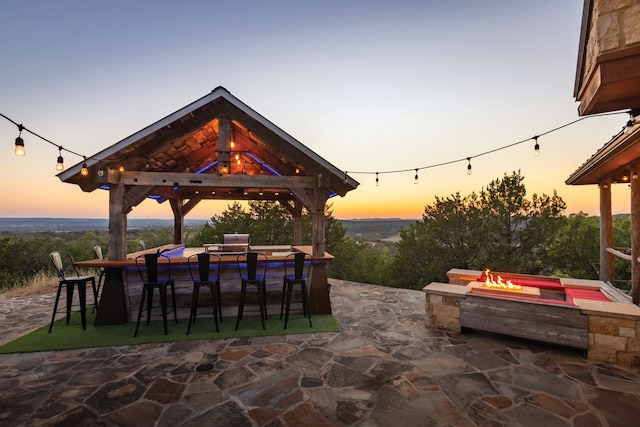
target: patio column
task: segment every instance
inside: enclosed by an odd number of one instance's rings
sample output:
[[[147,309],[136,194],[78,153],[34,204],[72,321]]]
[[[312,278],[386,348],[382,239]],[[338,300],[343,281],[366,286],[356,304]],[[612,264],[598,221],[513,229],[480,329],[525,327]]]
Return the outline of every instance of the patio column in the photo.
[[[637,260],[640,255],[640,179],[638,179],[638,164],[632,166],[630,173],[631,177],[631,248],[632,284],[631,294],[633,303],[636,304],[640,303],[640,262]]]
[[[223,116],[218,119],[219,124],[218,139],[219,143],[218,148],[218,164],[217,169],[219,175],[231,174],[231,166],[230,162],[231,156],[230,150],[231,150],[230,144],[232,137],[232,122],[230,118],[225,116]]]
[[[294,245],[302,245],[303,241],[302,218],[302,204],[297,198],[294,202],[293,215],[293,241]]]
[[[124,212],[124,206],[125,186],[121,180],[116,184],[111,184],[109,188],[109,234],[108,255],[110,259],[125,259],[127,252],[126,242],[127,238],[127,216]]]
[[[172,209],[174,218],[173,237],[173,244],[182,244],[184,239],[184,215],[182,211],[183,203],[182,199],[170,199],[169,201]]]
[[[325,220],[324,213],[326,198],[326,191],[328,187],[328,183],[325,183],[326,178],[321,175],[318,175],[317,180],[317,185],[313,193],[312,222],[312,240],[313,256],[323,256],[325,251]]]

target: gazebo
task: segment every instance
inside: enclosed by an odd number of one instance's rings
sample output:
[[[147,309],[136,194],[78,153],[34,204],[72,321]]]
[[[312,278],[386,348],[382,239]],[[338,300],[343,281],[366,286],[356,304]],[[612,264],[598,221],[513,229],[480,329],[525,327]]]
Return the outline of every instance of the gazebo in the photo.
[[[126,256],[126,236],[127,214],[137,205],[147,198],[152,198],[161,203],[168,201],[174,216],[174,244],[183,243],[184,218],[200,201],[210,199],[239,200],[272,200],[281,202],[293,215],[296,222],[294,244],[302,244],[301,219],[302,206],[306,207],[312,216],[312,243],[314,255],[322,255],[324,251],[324,211],[326,200],[336,195],[344,196],[360,184],[239,100],[223,87],[218,87],[205,96],[58,174],[63,182],[77,184],[83,191],[90,192],[100,188],[109,190],[109,258],[121,259]]]
[[[109,190],[109,259],[126,259],[127,214],[148,197],[160,203],[168,202],[174,217],[174,244],[184,244],[184,218],[200,201],[213,199],[234,200],[260,200],[279,201],[294,217],[294,245],[302,245],[302,211],[305,206],[312,218],[312,254],[321,258],[325,253],[325,205],[327,200],[335,195],[343,196],[358,186],[357,182],[234,96],[223,87],[217,87],[212,92],[58,174],[61,181],[78,185],[85,193],[100,189]]]
[[[579,104],[579,114],[584,116],[599,113],[621,110],[629,110],[630,118],[626,128],[618,133],[572,174],[565,182],[569,185],[598,185],[600,201],[600,280],[613,282],[614,267],[613,226],[611,203],[611,185],[618,183],[631,186],[631,255],[626,257],[632,264],[632,299],[635,304],[640,303],[640,197],[640,128],[637,117],[640,113],[640,7],[632,2],[623,2],[612,0],[585,0],[583,12],[574,95]]]

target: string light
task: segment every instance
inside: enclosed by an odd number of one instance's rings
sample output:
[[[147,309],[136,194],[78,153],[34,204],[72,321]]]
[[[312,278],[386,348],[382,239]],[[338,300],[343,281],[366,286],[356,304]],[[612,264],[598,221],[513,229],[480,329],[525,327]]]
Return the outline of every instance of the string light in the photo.
[[[58,147],[59,151],[59,155],[57,159],[56,170],[58,171],[62,171],[64,170],[64,166],[63,162],[64,162],[62,155],[62,146],[60,146]]]
[[[534,140],[539,150],[538,138],[552,133],[579,122],[590,118],[614,115],[625,113],[632,113],[628,111],[624,112],[618,111],[616,112],[611,112],[601,113],[580,117],[577,119],[532,137],[527,138],[510,144],[493,149],[471,156],[429,165],[417,168],[417,170],[430,169],[466,161],[468,162],[467,169],[467,174],[471,176],[472,170],[470,160],[474,158],[484,156],[490,154],[522,144],[529,141]],[[405,173],[416,169],[398,169],[400,170],[377,171],[378,172],[368,171],[352,171],[351,174],[377,174],[386,174]],[[535,146],[534,148],[534,155],[535,153]]]
[[[13,124],[18,128],[19,134],[15,141],[14,154],[19,157],[24,157],[26,153],[24,146],[24,140],[21,135],[23,131],[27,132],[36,137],[58,148],[59,154],[56,164],[56,170],[61,170],[57,168],[59,168],[61,163],[59,159],[62,159],[62,150],[67,152],[83,158],[86,164],[87,157],[81,154],[71,150],[63,148],[62,146],[55,143],[29,129],[21,124],[19,124],[5,115],[0,112],[0,116]],[[65,168],[62,166],[62,171]],[[87,171],[88,174],[88,168]]]
[[[415,169],[414,184],[418,184],[418,168]]]
[[[83,176],[88,176],[89,172],[86,161],[86,157],[84,157],[84,161],[82,165],[81,174]]]
[[[540,147],[538,143],[538,136],[534,136],[533,138],[535,142],[534,149],[534,156],[538,157],[540,154]]]
[[[15,140],[15,145],[14,154],[18,157],[24,157],[26,153],[26,152],[24,148],[24,141],[21,137],[22,130],[25,128],[20,124],[19,126],[18,124],[19,133],[18,137]]]
[[[418,171],[421,169],[428,169],[448,165],[466,160],[468,161],[467,170],[468,175],[472,174],[470,160],[475,157],[483,156],[518,145],[531,140],[535,140],[534,155],[539,155],[539,149],[538,138],[569,126],[586,119],[625,113],[629,114],[630,118],[627,122],[623,132],[630,133],[635,123],[635,118],[632,111],[620,112],[612,112],[601,113],[580,117],[577,119],[538,135],[481,153],[476,155],[417,168],[415,168],[415,173],[414,182],[417,182]],[[22,131],[28,132],[42,140],[59,148],[59,159],[62,158],[61,153],[63,150],[75,155],[82,157],[84,160],[81,172],[82,175],[88,174],[87,157],[71,150],[64,148],[41,136],[9,118],[0,112],[0,116],[17,126],[19,134],[15,141],[14,155],[21,157],[26,154],[24,147],[24,141],[21,136]],[[376,185],[379,186],[379,174],[388,173],[398,173],[410,171],[413,169],[404,169],[400,170],[396,170],[376,172]],[[232,126],[230,143],[232,150],[235,145],[234,141],[235,131]],[[370,174],[375,172],[362,171],[364,172],[350,172],[353,174]],[[344,184],[349,183],[346,170],[344,173]],[[223,164],[222,174],[227,173],[228,166]],[[104,175],[104,170],[100,166],[97,173]],[[113,168],[107,168],[109,174],[115,173]],[[120,172],[124,172],[124,166],[119,166]],[[56,168],[57,170],[61,162],[57,162]]]

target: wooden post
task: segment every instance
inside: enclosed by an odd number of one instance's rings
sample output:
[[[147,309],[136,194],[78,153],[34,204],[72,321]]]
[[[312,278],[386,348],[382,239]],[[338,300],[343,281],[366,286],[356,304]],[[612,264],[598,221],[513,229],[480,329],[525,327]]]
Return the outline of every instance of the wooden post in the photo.
[[[637,173],[638,165],[634,165],[630,172],[631,178],[631,250],[632,282],[632,287],[631,294],[633,303],[636,304],[640,303],[640,262],[637,260],[640,255],[640,184]]]
[[[313,193],[312,220],[312,251],[314,257],[319,257],[324,256],[325,250],[325,219],[324,214],[326,198],[326,191],[322,176],[318,175],[317,185]],[[311,276],[309,303],[310,307],[310,311],[314,314],[331,314],[330,293],[326,268],[326,263],[323,262],[318,264],[314,264]]]
[[[126,242],[127,236],[126,230],[127,228],[127,217],[123,210],[125,191],[124,185],[121,180],[119,183],[110,185],[109,196],[109,235],[108,254],[110,259],[125,259],[127,252]]]
[[[174,219],[174,223],[173,244],[184,244],[184,223],[183,204],[183,200],[179,199],[170,199],[169,201],[173,212]]]
[[[322,175],[318,175],[317,180],[317,185],[313,193],[312,220],[312,240],[313,256],[323,256],[325,251],[325,222],[324,211],[326,199],[325,193],[326,189]]]
[[[224,116],[219,118],[218,147],[218,164],[217,169],[219,175],[231,174],[230,151],[230,143],[232,135],[232,123],[230,118]]]
[[[303,245],[302,220],[302,204],[297,198],[294,202],[294,207],[292,212],[294,225],[293,228],[293,241],[294,245]]]

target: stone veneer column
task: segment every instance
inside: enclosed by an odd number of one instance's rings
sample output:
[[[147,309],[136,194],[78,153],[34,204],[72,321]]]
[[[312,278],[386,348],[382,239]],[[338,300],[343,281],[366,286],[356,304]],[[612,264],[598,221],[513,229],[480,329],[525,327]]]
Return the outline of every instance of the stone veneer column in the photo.
[[[589,342],[588,359],[592,361],[605,362],[627,367],[640,368],[640,307],[630,304],[575,299],[575,303],[580,307],[582,313],[587,314],[589,318],[588,326]]]
[[[423,289],[426,298],[425,307],[426,314],[425,319],[425,327],[432,328],[449,332],[461,333],[460,318],[460,299],[464,297],[467,291],[467,287],[458,285],[439,283],[434,282]]]

